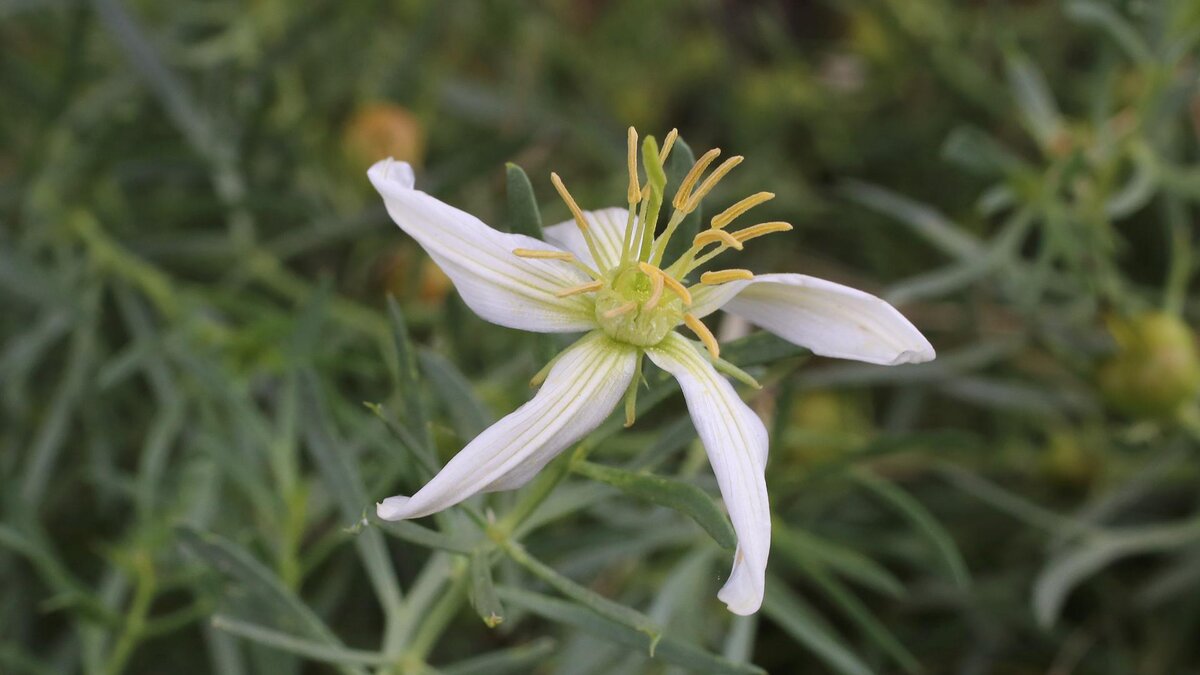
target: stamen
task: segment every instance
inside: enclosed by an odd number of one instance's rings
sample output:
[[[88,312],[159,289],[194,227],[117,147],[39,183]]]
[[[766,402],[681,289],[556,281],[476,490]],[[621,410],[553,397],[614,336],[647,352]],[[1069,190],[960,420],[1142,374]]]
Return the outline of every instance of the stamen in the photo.
[[[665,163],[674,144],[678,136],[678,131],[674,128],[665,136],[662,149],[660,152],[660,161]]]
[[[753,195],[746,197],[711,219],[711,227],[715,229],[722,229],[746,212],[752,208],[760,204],[773,199],[775,195],[769,192],[760,192]]]
[[[679,297],[685,306],[691,306],[693,301],[690,292],[678,281],[671,276],[664,273],[662,276],[665,286],[676,295]]]
[[[737,250],[741,250],[744,248],[743,243],[729,233],[722,230],[711,229],[700,233],[693,239],[693,246],[701,248],[711,243],[715,243],[719,242],[728,247]]]
[[[606,319],[614,318],[625,314],[635,309],[638,304],[634,301],[629,301],[603,313],[602,317]]]
[[[745,159],[741,156],[735,156],[726,160],[714,170],[686,201],[682,210],[689,213],[697,208],[700,202],[715,186],[727,174]]]
[[[571,253],[563,251],[525,249],[519,248],[513,250],[513,254],[519,257],[533,259],[550,259],[570,262],[576,260]]]
[[[603,269],[602,258],[591,234],[589,225],[582,211],[568,191],[557,173],[551,172],[551,181],[571,212],[574,219],[584,238],[590,253],[597,265]]]
[[[680,184],[672,203],[673,207],[678,210],[682,210],[688,199],[694,186],[708,166],[720,155],[720,149],[714,147],[699,158]]]
[[[629,183],[627,191],[627,201],[631,206],[641,200],[642,191],[639,183],[637,161],[638,137],[637,132],[633,126],[629,127],[627,136],[628,142],[627,159],[629,178]]]
[[[603,280],[597,280],[568,288],[555,292],[556,297],[562,298],[599,290],[604,287],[605,283]]]
[[[700,283],[706,285],[717,285],[738,280],[748,280],[753,279],[754,275],[751,271],[744,269],[729,269],[725,270],[704,272],[701,276]]]
[[[793,229],[792,225],[788,223],[780,221],[774,221],[770,222],[762,223],[734,232],[733,235],[738,241],[743,242],[772,233],[789,231]]]
[[[698,319],[692,313],[688,313],[683,316],[684,322],[690,330],[698,336],[709,352],[713,359],[719,359],[720,348],[716,339],[709,329]]]
[[[644,305],[644,310],[652,310],[657,306],[662,296],[665,282],[664,281],[665,274],[660,270],[655,269],[656,273],[650,275],[652,287],[651,293]]]

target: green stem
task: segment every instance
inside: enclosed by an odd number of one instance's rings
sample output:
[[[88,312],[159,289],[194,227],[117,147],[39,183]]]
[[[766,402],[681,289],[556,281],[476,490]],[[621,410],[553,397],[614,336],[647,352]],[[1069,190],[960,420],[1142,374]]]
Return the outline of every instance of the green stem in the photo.
[[[422,617],[420,626],[409,645],[402,660],[404,672],[420,672],[424,670],[425,660],[450,622],[466,600],[465,588],[468,576],[463,561],[460,559],[455,561],[451,574],[452,582],[437,602]]]
[[[143,551],[136,551],[132,559],[133,571],[136,577],[136,585],[133,599],[127,611],[121,633],[109,656],[104,672],[113,675],[122,672],[134,649],[141,640],[145,632],[147,616],[157,590],[157,581],[153,564],[148,554]]]

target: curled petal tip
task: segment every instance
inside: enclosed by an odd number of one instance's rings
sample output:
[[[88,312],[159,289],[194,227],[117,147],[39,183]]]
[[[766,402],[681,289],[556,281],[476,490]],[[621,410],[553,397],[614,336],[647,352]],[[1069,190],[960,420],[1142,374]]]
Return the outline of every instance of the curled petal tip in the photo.
[[[923,346],[915,349],[903,350],[888,365],[918,364],[932,361],[937,357],[934,348],[927,344]]]
[[[376,511],[379,518],[390,521],[402,520],[408,517],[406,506],[410,500],[410,497],[398,496],[394,496],[386,499],[382,502],[376,503]]]

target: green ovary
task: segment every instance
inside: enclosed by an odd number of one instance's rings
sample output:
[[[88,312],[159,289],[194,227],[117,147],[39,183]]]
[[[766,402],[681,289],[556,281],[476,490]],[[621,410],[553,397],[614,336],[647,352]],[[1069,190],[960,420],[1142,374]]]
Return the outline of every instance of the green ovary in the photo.
[[[652,287],[648,275],[634,269],[629,269],[615,275],[610,286],[599,290],[596,296],[595,313],[597,322],[607,335],[617,341],[643,347],[658,345],[682,320],[681,304],[678,298],[665,294],[654,309],[646,310],[644,305],[651,295]],[[617,316],[605,316],[609,312],[632,302],[637,302],[638,307]]]

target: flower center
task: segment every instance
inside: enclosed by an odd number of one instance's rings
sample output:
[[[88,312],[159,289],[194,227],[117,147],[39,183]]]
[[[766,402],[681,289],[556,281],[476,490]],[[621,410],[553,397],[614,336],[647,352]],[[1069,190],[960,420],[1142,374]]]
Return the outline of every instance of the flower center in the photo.
[[[719,359],[719,345],[711,332],[691,310],[692,294],[684,282],[690,273],[726,251],[743,249],[745,242],[772,233],[790,230],[792,225],[781,222],[766,222],[733,231],[725,230],[738,217],[775,196],[763,191],[746,197],[713,217],[708,228],[694,236],[691,247],[669,266],[662,262],[669,242],[686,217],[697,210],[702,200],[726,174],[742,161],[742,156],[731,157],[708,171],[721,152],[715,148],[703,154],[682,179],[671,201],[664,201],[667,182],[663,166],[678,136],[673,129],[667,136],[661,150],[652,136],[641,143],[641,158],[646,180],[643,184],[638,169],[638,135],[632,127],[628,133],[628,216],[621,236],[619,260],[609,260],[599,252],[612,249],[614,232],[592,232],[595,225],[577,204],[555,172],[550,179],[571,212],[585,242],[595,268],[566,251],[514,249],[519,257],[562,260],[581,269],[592,281],[555,292],[560,297],[594,292],[596,325],[613,339],[640,347],[656,346],[681,322],[703,342],[715,362]],[[743,268],[704,272],[693,289],[753,278],[753,274]],[[669,205],[673,210],[661,234],[656,234],[661,209]],[[609,237],[609,247],[599,247],[597,236]]]
[[[615,340],[642,347],[653,346],[661,342],[670,331],[683,322],[682,302],[677,296],[663,297],[663,283],[655,280],[653,276],[633,266],[628,266],[618,271],[613,277],[612,282],[596,292],[595,301],[595,316],[600,327],[608,336]]]

